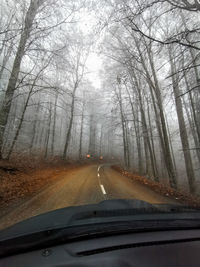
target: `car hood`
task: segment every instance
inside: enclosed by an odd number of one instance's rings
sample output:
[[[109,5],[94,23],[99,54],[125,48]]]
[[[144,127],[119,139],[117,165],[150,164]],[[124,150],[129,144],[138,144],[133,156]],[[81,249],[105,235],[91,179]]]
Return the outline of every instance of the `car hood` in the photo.
[[[99,223],[103,221],[101,220],[107,221],[116,220],[120,218],[124,219],[131,216],[138,217],[140,220],[142,215],[146,215],[150,216],[151,213],[158,213],[171,211],[172,207],[174,210],[177,206],[169,205],[153,205],[144,201],[139,200],[135,199],[130,200],[128,199],[120,199],[118,200],[106,200],[96,204],[85,205],[79,206],[73,206],[60,209],[49,212],[36,216],[32,217],[3,230],[0,233],[0,241],[11,238],[38,232],[45,231],[49,229],[56,229],[71,226],[94,223]]]

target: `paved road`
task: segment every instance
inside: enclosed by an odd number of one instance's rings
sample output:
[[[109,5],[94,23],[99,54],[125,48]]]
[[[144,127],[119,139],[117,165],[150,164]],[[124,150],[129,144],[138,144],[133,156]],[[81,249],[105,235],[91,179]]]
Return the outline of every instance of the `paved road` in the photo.
[[[168,203],[170,204],[175,203],[172,199],[160,195],[147,187],[136,182],[124,176],[112,169],[107,165],[94,165],[90,166],[85,166],[67,174],[56,182],[43,190],[32,198],[16,207],[0,219],[0,230],[25,219],[48,211],[69,206],[89,204],[97,203],[107,199],[118,199],[122,198],[131,199],[138,199],[146,201],[150,203]]]

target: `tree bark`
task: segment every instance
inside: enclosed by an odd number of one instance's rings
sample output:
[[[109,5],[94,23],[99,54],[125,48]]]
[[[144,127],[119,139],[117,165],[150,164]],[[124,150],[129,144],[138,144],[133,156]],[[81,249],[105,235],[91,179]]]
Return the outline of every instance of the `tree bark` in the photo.
[[[20,70],[20,66],[22,61],[22,59],[25,53],[25,49],[27,41],[29,38],[32,28],[33,22],[39,8],[44,2],[46,0],[31,0],[30,5],[26,14],[24,27],[22,31],[19,43],[14,61],[10,77],[6,91],[3,103],[0,112],[0,158],[2,158],[2,154],[3,138],[5,130],[6,125],[8,120],[8,116],[11,108],[12,99],[14,94]]]
[[[167,132],[166,122],[165,121],[163,107],[161,94],[156,74],[152,55],[151,54],[151,48],[147,45],[145,41],[144,42],[146,46],[147,50],[147,54],[151,68],[153,77],[153,80],[146,66],[143,53],[142,53],[137,40],[135,39],[135,43],[140,56],[141,62],[142,65],[146,74],[147,83],[149,84],[150,89],[154,91],[156,97],[159,113],[159,115],[161,126],[158,124],[159,133],[161,141],[163,147],[162,147],[165,163],[167,170],[169,178],[170,186],[176,189],[177,188],[176,173],[173,164],[173,162],[170,150],[169,140]],[[152,99],[153,101],[153,94],[151,90]],[[157,112],[157,108],[155,108],[155,112]]]
[[[172,53],[170,47],[168,50],[171,68],[172,79],[172,83],[174,94],[178,119],[179,127],[180,134],[183,151],[186,169],[187,176],[189,185],[189,188],[191,193],[195,193],[195,176],[193,168],[192,159],[191,157],[189,144],[187,132],[184,117],[182,103],[180,96],[180,92],[178,83],[178,79],[175,74],[176,72],[175,68],[175,64],[173,61]]]
[[[54,105],[53,125],[52,134],[51,149],[51,153],[52,157],[54,155],[55,145],[55,139],[56,125],[57,109],[58,93],[57,91],[56,95]]]
[[[45,152],[44,157],[46,159],[48,155],[48,151],[50,136],[51,127],[52,115],[52,103],[50,103],[49,108],[48,123],[47,131],[46,136]]]
[[[63,154],[63,159],[66,159],[67,153],[67,148],[68,150],[71,134],[72,128],[74,116],[75,100],[75,95],[78,85],[78,84],[79,83],[75,82],[74,88],[72,92],[72,99],[71,106],[70,119],[68,128],[66,138]]]
[[[85,103],[83,103],[82,111],[81,118],[81,123],[80,134],[79,149],[79,159],[82,159],[82,147],[83,135],[83,131],[84,119],[84,115]]]

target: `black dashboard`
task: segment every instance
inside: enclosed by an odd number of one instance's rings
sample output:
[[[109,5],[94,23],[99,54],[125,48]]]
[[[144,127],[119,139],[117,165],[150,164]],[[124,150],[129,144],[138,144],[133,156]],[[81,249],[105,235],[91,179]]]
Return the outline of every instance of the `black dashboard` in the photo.
[[[43,249],[31,251],[23,254],[14,255],[0,259],[0,266],[3,267],[15,266],[13,267],[34,266],[50,266],[88,267],[119,267],[123,266],[146,267],[146,266],[153,267],[180,267],[200,267],[200,230],[194,230],[185,230],[159,231],[136,233],[115,235],[104,237],[88,239],[68,243],[53,247],[47,247]]]

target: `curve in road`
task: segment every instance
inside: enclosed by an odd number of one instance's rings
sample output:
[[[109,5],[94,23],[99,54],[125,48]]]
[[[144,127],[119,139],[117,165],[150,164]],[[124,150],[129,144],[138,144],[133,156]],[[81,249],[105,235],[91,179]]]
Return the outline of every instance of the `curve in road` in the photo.
[[[72,206],[98,203],[101,201],[108,199],[139,199],[154,204],[159,204],[163,203],[170,204],[176,204],[178,202],[167,197],[160,195],[144,185],[123,176],[108,165],[92,165],[82,167],[63,177],[27,201],[16,207],[0,219],[0,230],[14,224],[27,218],[53,210],[70,206]]]

